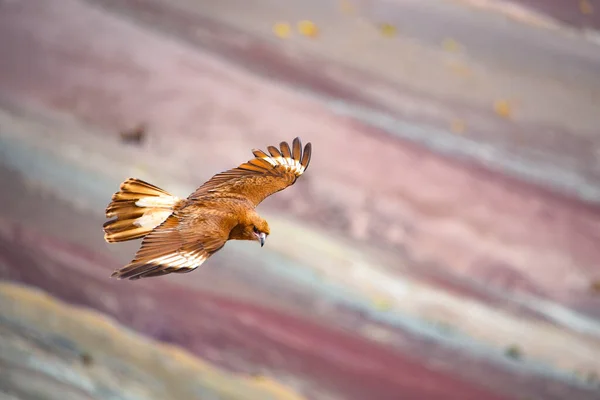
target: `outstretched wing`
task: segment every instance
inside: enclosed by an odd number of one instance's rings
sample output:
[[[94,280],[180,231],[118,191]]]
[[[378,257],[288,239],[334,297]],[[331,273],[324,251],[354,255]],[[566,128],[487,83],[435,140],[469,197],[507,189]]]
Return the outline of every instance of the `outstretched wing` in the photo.
[[[143,278],[160,276],[172,273],[183,273],[190,272],[197,268],[213,254],[224,246],[228,235],[220,231],[214,221],[200,220],[190,221],[184,220],[183,223],[177,215],[171,215],[159,226],[144,238],[141,246],[132,262],[111,274],[116,278],[133,280]]]
[[[217,174],[190,195],[188,199],[199,199],[205,196],[214,195],[236,195],[245,197],[256,206],[267,197],[295,183],[296,179],[305,172],[310,162],[311,154],[311,143],[307,143],[303,150],[300,138],[294,138],[291,150],[287,142],[281,142],[279,149],[273,146],[268,146],[269,154],[257,149],[252,150],[255,158],[233,169]]]

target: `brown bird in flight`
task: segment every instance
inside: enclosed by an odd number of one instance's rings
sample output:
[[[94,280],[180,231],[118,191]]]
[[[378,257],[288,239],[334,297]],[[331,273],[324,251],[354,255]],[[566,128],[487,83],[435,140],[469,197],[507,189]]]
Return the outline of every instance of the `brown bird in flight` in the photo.
[[[131,280],[165,275],[171,273],[187,273],[197,268],[213,254],[222,248],[228,240],[248,240],[257,241],[263,246],[270,232],[268,223],[255,212],[255,207],[267,197],[293,184],[307,169],[311,156],[311,144],[307,143],[303,151],[300,139],[294,138],[291,150],[287,142],[280,143],[280,149],[268,145],[269,155],[261,150],[253,149],[254,158],[236,168],[217,174],[201,186],[186,199],[181,199],[153,185],[138,179],[131,178],[122,183],[119,191],[112,196],[112,200],[106,209],[106,218],[116,218],[106,222],[103,227],[105,240],[110,243],[144,238],[140,248],[131,263],[112,273],[112,277]]]

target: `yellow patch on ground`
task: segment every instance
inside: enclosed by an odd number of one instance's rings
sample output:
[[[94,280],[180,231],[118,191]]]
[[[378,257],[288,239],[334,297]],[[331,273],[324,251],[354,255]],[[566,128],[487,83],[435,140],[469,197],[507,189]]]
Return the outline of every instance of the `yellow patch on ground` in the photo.
[[[582,14],[589,15],[593,13],[594,11],[594,7],[589,0],[580,0],[579,3],[579,8]]]
[[[464,134],[466,130],[466,124],[463,120],[459,119],[454,119],[451,123],[451,131],[456,134]]]
[[[383,23],[379,25],[379,29],[382,35],[388,37],[392,37],[396,35],[397,31],[396,27],[388,23]]]
[[[392,304],[391,303],[388,299],[381,297],[377,297],[372,300],[372,304],[375,309],[379,311],[388,311],[392,308]]]
[[[273,32],[277,37],[282,38],[287,38],[291,36],[292,29],[290,24],[286,22],[278,22],[274,24],[273,28]]]
[[[339,4],[339,8],[342,13],[346,14],[353,15],[356,13],[356,9],[354,5],[354,4],[347,0],[340,0]]]
[[[493,107],[495,113],[499,116],[505,118],[509,118],[511,117],[513,113],[513,109],[512,105],[510,101],[505,99],[499,99],[494,102]]]
[[[314,37],[318,36],[319,32],[319,30],[316,24],[311,21],[307,20],[303,20],[298,22],[297,27],[298,30],[301,35],[309,37]]]
[[[442,48],[446,51],[455,53],[462,52],[464,49],[463,45],[454,39],[450,38],[444,38],[442,42]]]

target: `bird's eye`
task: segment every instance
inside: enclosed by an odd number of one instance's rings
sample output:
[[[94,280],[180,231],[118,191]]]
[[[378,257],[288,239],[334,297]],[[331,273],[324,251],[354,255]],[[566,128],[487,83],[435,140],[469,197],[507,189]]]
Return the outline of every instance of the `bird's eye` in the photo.
[[[255,233],[259,233],[259,231],[257,227],[255,226],[254,225],[253,230]]]

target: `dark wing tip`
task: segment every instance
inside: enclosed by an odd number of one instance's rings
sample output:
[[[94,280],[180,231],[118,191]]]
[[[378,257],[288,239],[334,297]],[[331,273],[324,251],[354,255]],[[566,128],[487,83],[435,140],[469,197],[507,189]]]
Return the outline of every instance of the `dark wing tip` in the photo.
[[[154,264],[150,263],[150,264],[131,265],[122,269],[114,271],[111,276],[119,280],[136,280],[147,277],[153,276],[152,273],[158,272],[164,270],[163,266],[159,264]]]
[[[115,270],[110,276],[111,278],[122,279],[120,275],[119,270]]]
[[[280,151],[276,147],[272,146],[268,146],[267,148],[272,157],[282,157],[282,155]]]
[[[252,152],[256,158],[269,158],[270,156],[263,151],[259,149],[253,149]]]
[[[295,137],[293,141],[292,146],[292,153],[293,159],[299,162],[300,162],[302,154],[302,145],[301,141],[299,137]]]
[[[304,167],[305,171],[308,167],[311,159],[312,147],[311,143],[309,142],[304,146],[304,151],[302,156],[301,165]]]
[[[292,153],[290,147],[288,143],[284,141],[283,140],[280,144],[280,148],[282,156],[285,158],[292,158]]]
[[[252,152],[256,158],[242,165],[241,168],[251,170],[258,172],[265,172],[263,171],[258,171],[258,169],[263,168],[267,170],[278,165],[276,164],[282,161],[272,160],[281,157],[285,159],[293,159],[300,163],[303,168],[302,172],[295,172],[301,174],[308,166],[310,162],[312,150],[312,145],[309,141],[302,149],[302,142],[300,137],[295,137],[292,142],[292,147],[285,140],[279,143],[280,148],[273,146],[268,146],[267,151],[271,154],[267,154],[266,152],[259,149],[253,149]],[[286,165],[292,165],[288,160]],[[266,161],[267,159],[271,159],[271,161]]]

